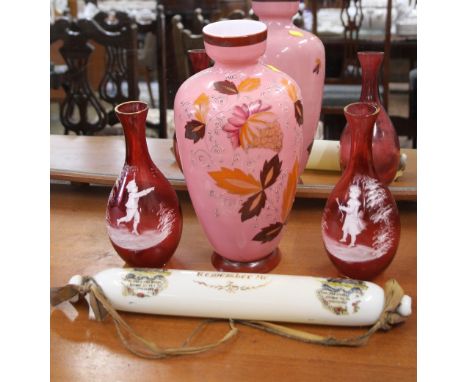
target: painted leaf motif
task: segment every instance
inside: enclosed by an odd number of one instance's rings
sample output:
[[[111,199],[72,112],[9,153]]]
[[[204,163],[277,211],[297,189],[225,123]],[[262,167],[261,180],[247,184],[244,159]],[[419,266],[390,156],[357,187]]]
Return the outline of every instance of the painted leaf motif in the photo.
[[[259,233],[256,234],[252,240],[256,241],[260,241],[261,243],[265,243],[271,241],[278,236],[281,231],[284,225],[280,222],[278,222],[263,228]]]
[[[205,124],[199,121],[195,120],[190,120],[185,126],[185,138],[193,140],[195,144],[196,143],[205,136]]]
[[[282,213],[282,219],[283,223],[285,223],[288,215],[293,204],[295,197],[296,190],[298,178],[298,161],[297,158],[291,172],[289,173],[286,187],[283,194]]]
[[[321,62],[321,61],[318,57],[316,60],[316,64],[313,70],[313,74],[314,73],[318,75],[320,70]]]
[[[218,81],[214,83],[214,89],[223,94],[232,95],[238,94],[238,90],[236,86],[233,82],[227,80],[223,81]]]
[[[281,170],[282,162],[279,161],[279,157],[277,153],[271,160],[265,162],[262,169],[260,173],[260,179],[263,190],[264,190],[273,185],[277,179],[280,174]]]
[[[272,112],[268,111],[264,111],[262,112],[256,113],[252,115],[248,118],[246,123],[250,128],[261,129],[271,126],[277,119],[276,115]]]
[[[250,128],[248,123],[246,123],[240,128],[239,139],[240,145],[245,149],[247,149],[257,136],[257,135],[254,129]]]
[[[259,215],[261,211],[264,207],[266,202],[266,194],[263,190],[250,197],[243,203],[239,213],[241,213],[241,221],[244,222],[244,221]]]
[[[297,37],[302,37],[304,36],[302,32],[294,30],[289,30],[289,34],[292,36]]]
[[[286,79],[282,79],[281,82],[286,89],[288,93],[289,96],[293,102],[296,102],[298,100],[297,93],[295,86],[288,80]]]
[[[239,93],[240,92],[248,92],[252,91],[256,89],[260,86],[261,82],[260,78],[250,77],[248,78],[247,78],[241,82],[240,83],[237,88]]]
[[[215,181],[217,186],[223,189],[232,194],[241,195],[248,195],[262,191],[261,183],[250,174],[246,174],[241,170],[237,168],[232,169],[221,167],[220,171],[209,172],[209,174]]]
[[[199,97],[194,101],[195,111],[195,116],[194,114],[195,119],[201,122],[206,123],[206,117],[209,110],[209,98],[205,93],[201,93]]]
[[[240,143],[243,148],[246,149],[249,147],[258,136],[259,130],[272,126],[272,124],[278,119],[274,113],[267,111],[266,111],[253,114],[248,118],[245,124],[241,127],[239,135]]]
[[[301,100],[297,100],[294,104],[295,112],[295,117],[298,124],[301,125],[303,124],[303,106]]]

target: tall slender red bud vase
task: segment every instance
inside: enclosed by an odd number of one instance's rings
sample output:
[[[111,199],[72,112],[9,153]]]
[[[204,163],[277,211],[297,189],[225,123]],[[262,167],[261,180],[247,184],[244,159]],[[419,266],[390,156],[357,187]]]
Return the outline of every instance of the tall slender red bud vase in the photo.
[[[360,102],[367,102],[379,107],[380,111],[373,130],[372,149],[375,169],[380,180],[387,185],[391,183],[394,179],[400,163],[400,148],[398,136],[390,119],[380,100],[379,91],[379,83],[378,78],[380,69],[384,56],[384,52],[358,52],[358,58],[361,65],[362,73],[362,87],[361,91]],[[340,141],[340,164],[343,171],[349,162],[351,141],[351,131],[348,123],[343,131]]]
[[[251,20],[231,20],[208,24],[203,30],[206,52],[215,63],[212,67],[197,73],[182,84],[177,93],[174,104],[175,125],[179,152],[189,193],[198,218],[214,250],[212,263],[216,269],[225,271],[268,272],[278,264],[280,256],[277,250],[295,195],[302,144],[302,130],[297,120],[295,104],[301,101],[301,93],[295,81],[285,73],[279,72],[259,63],[259,58],[264,54],[267,44],[267,29],[264,23]]]
[[[374,125],[379,113],[379,106],[366,103],[353,103],[344,108],[344,112],[350,130],[351,152],[349,162],[342,176],[328,198],[322,217],[322,236],[326,250],[332,262],[343,275],[353,278],[365,280],[372,279],[380,273],[391,263],[397,250],[400,236],[400,221],[397,206],[393,197],[387,186],[379,180],[373,163],[372,142],[372,136]]]
[[[252,8],[262,22],[268,26],[268,41],[266,51],[260,62],[274,67],[290,75],[300,87],[303,99],[301,104],[297,103],[298,115],[303,131],[303,145],[299,169],[300,175],[304,170],[311,151],[318,124],[321,109],[325,74],[325,52],[324,47],[320,39],[311,33],[296,27],[292,22],[292,17],[298,12],[299,1],[293,0],[273,1],[254,0],[252,4]]]
[[[119,105],[114,109],[122,125],[125,135],[126,153],[125,162],[120,175],[112,189],[107,203],[106,220],[108,233],[111,243],[119,255],[127,264],[137,267],[161,267],[168,262],[178,246],[182,231],[182,217],[177,195],[168,181],[152,161],[148,151],[145,132],[148,109],[147,104],[137,101],[131,101]]]

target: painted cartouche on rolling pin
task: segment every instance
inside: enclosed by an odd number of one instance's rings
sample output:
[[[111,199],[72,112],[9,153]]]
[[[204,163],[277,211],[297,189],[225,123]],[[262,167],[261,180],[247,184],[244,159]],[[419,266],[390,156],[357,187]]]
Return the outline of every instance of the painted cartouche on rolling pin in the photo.
[[[347,326],[362,326],[375,324],[384,309],[384,290],[374,283],[347,279],[325,278],[305,276],[197,271],[187,270],[170,270],[131,268],[112,268],[99,273],[93,277],[116,310],[152,314],[199,317],[242,319]],[[409,316],[411,312],[411,298],[405,295],[402,299],[398,311],[402,316]],[[73,276],[70,284],[81,284],[81,276]]]

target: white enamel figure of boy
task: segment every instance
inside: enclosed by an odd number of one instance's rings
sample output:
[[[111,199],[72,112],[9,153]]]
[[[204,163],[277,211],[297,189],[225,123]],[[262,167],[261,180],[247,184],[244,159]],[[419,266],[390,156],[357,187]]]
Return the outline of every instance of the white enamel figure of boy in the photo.
[[[137,230],[140,220],[140,214],[138,208],[139,199],[153,191],[154,187],[148,188],[139,192],[135,180],[131,180],[127,185],[126,188],[128,192],[128,199],[125,205],[126,209],[126,216],[122,217],[117,220],[117,225],[120,225],[123,221],[124,223],[129,222],[133,219],[133,229],[132,233],[139,235]]]
[[[351,238],[351,241],[348,247],[354,247],[355,245],[357,235],[358,235],[365,229],[366,225],[362,218],[363,214],[362,209],[360,212],[361,203],[359,200],[359,196],[361,195],[361,191],[359,187],[355,185],[351,185],[349,191],[349,198],[346,206],[340,204],[338,198],[337,201],[339,210],[345,212],[346,215],[342,229],[343,235],[339,242],[347,242],[348,234]]]

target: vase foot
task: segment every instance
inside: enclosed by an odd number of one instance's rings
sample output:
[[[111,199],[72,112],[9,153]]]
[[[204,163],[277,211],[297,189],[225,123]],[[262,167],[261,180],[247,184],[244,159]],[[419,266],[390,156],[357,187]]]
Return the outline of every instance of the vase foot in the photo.
[[[211,260],[213,266],[219,271],[232,272],[255,273],[267,273],[274,269],[279,263],[281,258],[281,253],[278,247],[274,251],[265,257],[251,262],[238,262],[227,259],[215,252],[214,251]]]

